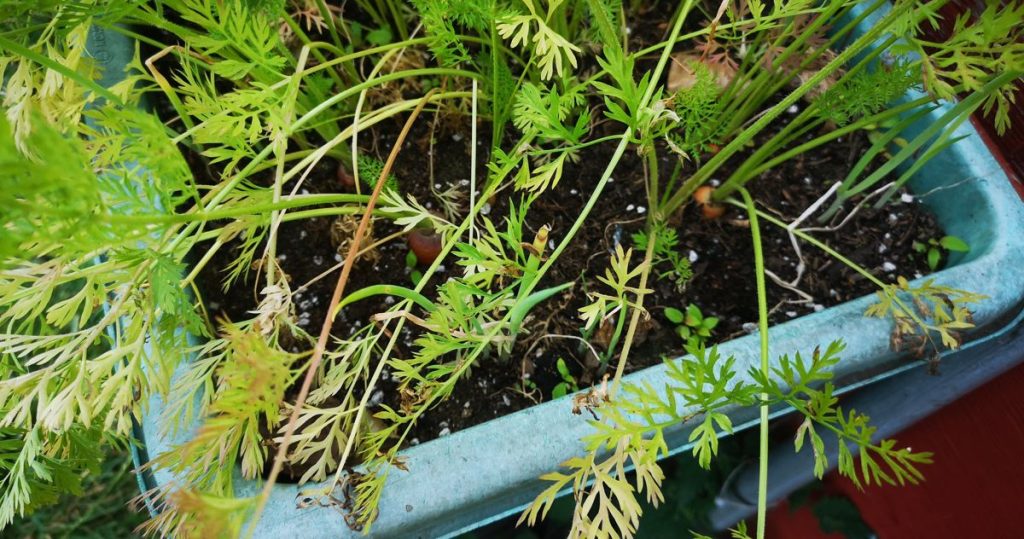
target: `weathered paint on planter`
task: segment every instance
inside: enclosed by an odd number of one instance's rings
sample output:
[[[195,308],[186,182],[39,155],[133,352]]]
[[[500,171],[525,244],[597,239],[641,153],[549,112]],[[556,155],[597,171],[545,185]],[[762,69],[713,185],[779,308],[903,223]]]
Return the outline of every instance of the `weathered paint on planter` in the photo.
[[[537,477],[556,468],[565,458],[585,452],[580,439],[592,430],[584,416],[572,415],[569,397],[527,409],[402,451],[410,472],[393,471],[385,489],[373,535],[379,537],[432,537],[452,535],[520,511],[543,487]],[[910,183],[919,200],[932,208],[947,232],[967,240],[972,251],[954,261],[957,265],[932,275],[941,283],[991,296],[976,308],[977,335],[994,330],[1024,299],[1024,229],[1024,208],[1006,177],[969,122],[956,132],[965,138],[926,165]],[[836,371],[837,386],[846,390],[887,377],[912,366],[889,349],[890,320],[868,319],[862,314],[874,299],[866,297],[773,327],[770,331],[772,358],[807,350],[842,338],[848,346]],[[358,535],[347,528],[339,514],[331,509],[297,509],[295,502],[300,489],[295,485],[277,485],[257,530],[258,537],[334,538]],[[136,450],[139,463],[147,461],[146,455],[163,453],[188,440],[198,424],[171,439],[159,436],[162,399],[152,398],[137,433],[142,446]],[[110,33],[99,31],[92,33],[92,53],[113,73],[130,58],[130,44]],[[721,344],[719,352],[736,358],[739,370],[759,364],[757,339],[752,335]],[[663,388],[666,368],[658,365],[625,377],[628,382],[644,382]],[[686,450],[690,425],[678,425],[665,434],[673,453]],[[735,425],[740,428],[756,424],[756,408],[729,410]],[[159,470],[144,476],[145,489],[175,481],[173,474]],[[239,480],[238,496],[252,496],[260,491],[258,483]],[[944,111],[939,108],[920,124],[932,123]]]

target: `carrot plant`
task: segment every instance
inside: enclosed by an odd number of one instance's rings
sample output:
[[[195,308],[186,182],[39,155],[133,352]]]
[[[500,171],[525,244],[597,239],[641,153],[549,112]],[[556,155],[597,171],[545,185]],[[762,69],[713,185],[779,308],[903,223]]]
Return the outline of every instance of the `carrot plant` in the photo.
[[[170,0],[61,3],[13,0],[0,7],[4,116],[0,121],[0,212],[0,448],[0,527],[54,498],[54,492],[80,490],[82,470],[96,469],[101,446],[129,441],[152,396],[164,399],[164,435],[198,425],[195,437],[147,464],[173,472],[180,480],[143,496],[159,513],[142,528],[151,535],[234,536],[253,532],[267,497],[236,498],[237,477],[258,480],[265,469],[302,468],[299,482],[327,482],[303,491],[312,505],[338,505],[341,490],[348,526],[370,533],[389,474],[416,467],[401,456],[416,423],[486,361],[506,365],[531,330],[536,306],[577,290],[572,282],[549,282],[552,268],[590,218],[627,152],[636,152],[644,166],[647,214],[631,249],[617,246],[579,314],[584,342],[605,326],[611,335],[599,360],[612,382],[574,396],[575,407],[595,413],[586,456],[572,456],[522,517],[533,524],[566,487],[577,499],[572,535],[633,536],[640,522],[639,494],[659,502],[665,428],[692,421],[693,452],[708,467],[734,406],[790,406],[805,415],[795,446],[809,439],[822,475],[821,429],[834,432],[857,447],[862,471],[854,470],[851,452],[840,453],[839,471],[859,483],[917,481],[928,456],[874,441],[866,416],[838,408],[830,376],[843,344],[768,365],[768,342],[763,343],[761,368],[746,373],[703,343],[716,319],[703,316],[687,357],[668,361],[670,383],[663,391],[620,382],[655,280],[667,278],[681,291],[694,277],[673,223],[698,189],[714,217],[764,171],[858,129],[874,129],[877,141],[840,185],[826,217],[897,171],[896,189],[927,159],[956,141],[953,129],[979,108],[1005,126],[1012,83],[1024,70],[1019,42],[1022,5],[986,9],[976,20],[957,20],[958,36],[942,44],[919,37],[944,1],[785,2],[685,0],[671,14],[666,38],[645,50],[631,48],[630,7],[617,0],[358,0],[339,7],[323,0]],[[429,178],[394,171],[364,149],[375,128],[421,111],[470,126],[469,184],[440,191]],[[893,317],[901,337],[934,347],[957,347],[977,295],[940,287],[870,279],[880,286],[879,301],[866,315]],[[281,225],[313,218],[332,218],[331,236],[348,259],[309,282],[294,282],[279,263]],[[531,222],[531,212],[578,163],[585,149],[603,143],[614,149],[567,229]],[[211,319],[195,280],[219,252],[235,249],[222,277],[225,288],[255,285],[256,308],[241,320]],[[381,256],[380,247],[405,240],[409,246],[409,281],[344,288],[353,265]],[[296,295],[339,269],[344,276],[319,338],[298,320]],[[868,166],[936,103],[964,92],[969,95],[875,170]],[[797,227],[763,213],[748,199],[743,204],[755,235],[759,301],[766,301],[758,216],[854,265]],[[88,53],[91,39],[130,38],[138,43],[127,67],[109,72]],[[379,301],[379,312],[343,337],[327,337],[344,308],[367,301]],[[338,182],[353,192],[309,194],[303,189],[319,163],[339,162]],[[397,387],[397,406],[370,403],[386,370]],[[428,181],[435,201],[418,200],[411,194],[418,181]],[[562,359],[560,394],[578,387]],[[727,162],[734,172],[712,192],[710,181]],[[877,19],[860,38],[851,33],[870,16]],[[479,140],[478,126],[490,126],[490,140]],[[676,158],[674,170],[663,169],[664,156]],[[929,92],[900,102],[909,89]],[[627,464],[638,472],[632,485],[625,474]],[[161,117],[144,106],[163,102]],[[491,214],[491,200],[508,210]]]

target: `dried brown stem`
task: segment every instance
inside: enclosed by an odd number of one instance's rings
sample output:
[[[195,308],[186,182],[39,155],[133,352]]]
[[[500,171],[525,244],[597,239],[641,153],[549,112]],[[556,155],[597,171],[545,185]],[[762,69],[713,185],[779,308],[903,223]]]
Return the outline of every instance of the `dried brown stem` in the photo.
[[[333,324],[335,312],[344,293],[346,284],[359,251],[358,247],[362,244],[362,239],[369,225],[372,213],[386,179],[390,173],[399,152],[414,122],[436,89],[433,89],[424,96],[407,120],[392,149],[377,181],[352,240],[331,300],[319,337],[308,364],[305,377],[287,423],[282,441],[278,447],[270,473],[259,498],[257,507],[248,530],[248,536],[252,538],[256,526],[268,500],[272,489],[282,468],[301,412],[316,374],[320,366]]]

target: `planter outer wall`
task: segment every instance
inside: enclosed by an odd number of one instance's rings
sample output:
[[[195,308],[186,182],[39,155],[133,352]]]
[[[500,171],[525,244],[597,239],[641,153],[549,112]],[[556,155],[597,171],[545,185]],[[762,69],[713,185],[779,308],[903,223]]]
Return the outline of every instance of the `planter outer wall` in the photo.
[[[543,487],[539,475],[555,470],[564,459],[586,452],[580,438],[593,431],[585,417],[571,414],[571,396],[539,405],[402,451],[410,472],[392,471],[380,505],[380,517],[372,527],[374,537],[432,537],[453,535],[520,511]],[[939,283],[987,295],[989,299],[975,307],[976,336],[993,331],[1024,299],[1024,228],[1024,208],[1001,169],[969,121],[956,134],[966,137],[926,164],[910,183],[919,201],[930,207],[946,231],[967,241],[972,251],[950,261],[956,265],[932,275]],[[837,385],[845,391],[895,374],[914,365],[888,349],[892,320],[864,318],[863,313],[873,301],[872,295],[770,328],[772,362],[784,354],[805,353],[841,338],[848,345],[835,372]],[[296,509],[296,499],[302,489],[295,485],[277,485],[256,531],[258,537],[270,538],[302,536],[308,539],[360,536],[345,525],[340,513],[328,508]],[[199,424],[181,430],[176,437],[162,437],[164,401],[156,396],[149,401],[137,431],[136,464],[145,464],[150,456],[170,451],[190,438]],[[90,34],[90,52],[106,70],[104,85],[116,80],[133,55],[133,45],[121,35],[96,28]],[[735,356],[740,373],[759,363],[757,335],[749,335],[719,345],[722,356]],[[663,388],[667,381],[664,366],[654,366],[625,377],[625,381]],[[688,449],[689,425],[678,425],[665,433],[672,454]],[[145,490],[176,481],[174,475],[164,470],[140,475],[140,484]],[[738,429],[756,424],[757,408],[728,411]],[[257,482],[238,480],[237,496],[254,496],[261,490]],[[944,111],[941,107],[920,123],[918,129],[936,120]],[[187,366],[183,361],[175,376],[181,375]]]

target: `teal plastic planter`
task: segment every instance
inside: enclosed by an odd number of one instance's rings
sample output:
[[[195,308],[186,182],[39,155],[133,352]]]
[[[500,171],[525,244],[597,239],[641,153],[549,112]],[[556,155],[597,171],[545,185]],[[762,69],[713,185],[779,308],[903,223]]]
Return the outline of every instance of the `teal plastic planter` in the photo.
[[[585,453],[580,439],[592,431],[586,416],[572,415],[570,399],[563,397],[403,451],[410,471],[391,473],[380,506],[380,516],[373,526],[374,537],[433,537],[454,535],[519,511],[543,488],[538,476],[553,470],[568,457]],[[965,239],[972,251],[954,261],[956,265],[933,275],[940,283],[990,296],[975,309],[977,327],[969,339],[994,330],[1024,299],[1024,206],[974,128],[966,123],[956,134],[965,138],[923,167],[910,184],[918,199],[932,209],[947,232]],[[864,318],[863,313],[873,299],[866,297],[770,328],[771,357],[775,358],[841,339],[848,345],[836,372],[837,386],[846,390],[893,375],[913,364],[889,350],[890,320]],[[301,489],[296,485],[277,485],[255,532],[262,538],[290,537],[321,538],[357,537],[336,510],[321,508],[297,509],[295,500]],[[161,437],[158,422],[165,403],[154,397],[137,432],[136,458],[139,464],[188,440],[198,424],[174,438]],[[739,372],[759,363],[757,336],[751,335],[723,343],[718,350],[725,356],[735,356]],[[130,44],[118,43],[115,35],[93,36],[93,54],[116,72],[118,59],[127,60]],[[665,367],[655,366],[625,377],[630,382],[665,387]],[[690,425],[678,425],[666,432],[666,440],[673,453],[686,450]],[[729,410],[735,426],[742,428],[756,423],[756,408]],[[159,469],[143,478],[144,489],[174,482],[175,476]],[[259,483],[239,481],[237,496],[252,496],[260,491]],[[942,108],[921,122],[919,129],[941,116]]]

